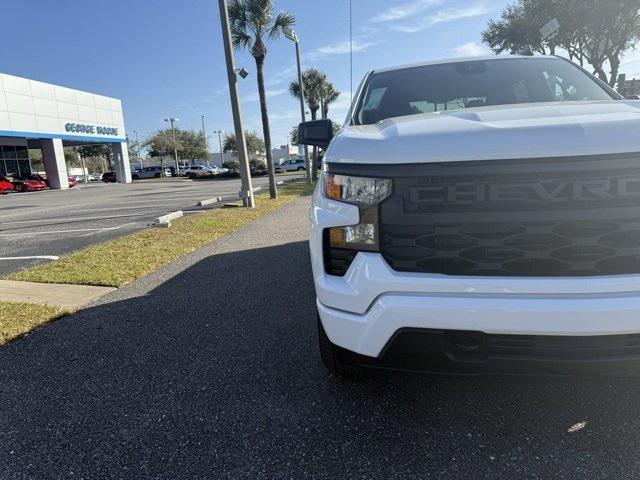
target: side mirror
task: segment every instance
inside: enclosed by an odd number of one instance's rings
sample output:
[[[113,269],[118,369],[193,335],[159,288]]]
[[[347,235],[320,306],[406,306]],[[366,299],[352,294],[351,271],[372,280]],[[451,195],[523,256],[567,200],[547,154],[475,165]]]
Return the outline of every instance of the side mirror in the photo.
[[[320,119],[322,120],[317,120],[300,123],[298,129],[298,143],[306,145],[316,146],[325,149],[329,144],[333,136],[333,128],[332,121],[327,119]]]

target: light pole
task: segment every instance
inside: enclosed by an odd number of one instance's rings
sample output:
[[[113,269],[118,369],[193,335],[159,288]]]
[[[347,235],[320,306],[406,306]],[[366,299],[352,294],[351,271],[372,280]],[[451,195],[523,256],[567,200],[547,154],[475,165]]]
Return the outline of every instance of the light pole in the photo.
[[[306,122],[304,99],[304,93],[303,78],[301,68],[299,46],[299,38],[293,29],[285,32],[285,37],[294,42],[295,48],[297,67],[298,81],[300,93],[300,99],[301,121]],[[312,168],[316,168],[314,164],[313,167],[309,159],[307,146],[299,143],[298,146],[303,148],[304,156],[307,167],[307,182],[312,183]]]
[[[204,115],[201,115],[202,126],[202,130],[204,147],[204,151],[205,159],[204,159],[208,167],[207,148],[207,143],[205,127],[205,119],[206,115],[202,114]]]
[[[221,167],[224,162],[224,159],[222,143],[221,136],[221,134],[225,131],[221,130],[217,130],[212,133],[217,133],[219,142],[219,146],[221,158]]]
[[[244,207],[255,208],[255,204],[247,154],[247,150],[237,85],[237,78],[235,70],[234,52],[232,47],[231,36],[228,13],[225,0],[218,0],[220,13],[221,26],[225,55],[230,97],[234,123],[234,127],[241,179],[241,189],[240,194]],[[244,74],[240,72],[241,77]]]
[[[177,149],[176,137],[175,130],[175,126],[174,124],[180,120],[177,118],[169,117],[171,118],[165,118],[164,121],[169,122],[170,122],[171,126],[174,146],[175,173],[176,177],[179,173],[179,165]]]
[[[144,168],[143,165],[142,159],[140,153],[139,133],[139,131],[138,130],[134,130],[134,134],[136,139],[136,151],[141,170]]]

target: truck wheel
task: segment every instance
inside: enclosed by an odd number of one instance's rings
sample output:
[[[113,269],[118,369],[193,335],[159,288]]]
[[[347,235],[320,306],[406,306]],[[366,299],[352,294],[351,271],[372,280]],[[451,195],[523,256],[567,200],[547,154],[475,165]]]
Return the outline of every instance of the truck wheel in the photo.
[[[342,363],[338,349],[330,340],[326,334],[319,316],[317,317],[317,323],[319,343],[319,347],[322,361],[327,369],[334,375],[346,378],[353,377],[356,372],[353,368]]]

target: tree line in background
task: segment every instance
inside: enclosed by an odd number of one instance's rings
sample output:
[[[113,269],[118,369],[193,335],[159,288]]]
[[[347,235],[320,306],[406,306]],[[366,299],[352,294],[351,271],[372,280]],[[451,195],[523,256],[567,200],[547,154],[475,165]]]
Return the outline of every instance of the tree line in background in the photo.
[[[582,66],[590,65],[596,76],[613,87],[618,79],[621,57],[625,52],[634,47],[640,36],[640,0],[520,0],[516,3],[508,6],[503,11],[499,20],[491,20],[482,35],[483,42],[490,46],[495,53],[518,53],[528,46],[535,52],[543,54],[555,54],[557,50],[564,50],[571,60]],[[554,18],[559,22],[560,28],[557,34],[547,39],[542,38],[540,29]],[[610,70],[608,74],[605,70],[607,63]]]

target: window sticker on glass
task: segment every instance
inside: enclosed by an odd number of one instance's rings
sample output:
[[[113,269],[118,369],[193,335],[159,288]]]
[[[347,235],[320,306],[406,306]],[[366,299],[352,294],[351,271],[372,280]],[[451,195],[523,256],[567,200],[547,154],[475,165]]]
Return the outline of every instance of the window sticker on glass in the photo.
[[[378,108],[387,89],[386,86],[382,88],[376,88],[370,91],[367,101],[364,107],[364,110],[374,110]]]

